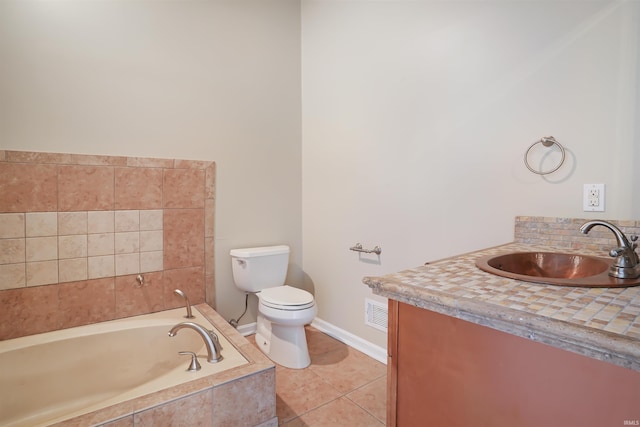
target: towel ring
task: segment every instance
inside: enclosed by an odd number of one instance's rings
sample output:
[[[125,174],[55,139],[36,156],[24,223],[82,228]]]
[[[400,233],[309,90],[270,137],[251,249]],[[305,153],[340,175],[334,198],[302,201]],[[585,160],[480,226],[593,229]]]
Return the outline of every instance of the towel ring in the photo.
[[[524,162],[527,168],[532,172],[539,175],[544,175],[552,173],[556,171],[561,167],[565,160],[565,150],[563,146],[552,136],[544,137],[530,145],[526,152],[524,156]],[[550,147],[556,144],[560,150],[561,154],[561,158],[559,164],[552,169],[548,171],[542,171],[534,169],[529,163],[528,157],[529,153],[533,147],[537,145],[537,144],[541,144],[545,147]]]

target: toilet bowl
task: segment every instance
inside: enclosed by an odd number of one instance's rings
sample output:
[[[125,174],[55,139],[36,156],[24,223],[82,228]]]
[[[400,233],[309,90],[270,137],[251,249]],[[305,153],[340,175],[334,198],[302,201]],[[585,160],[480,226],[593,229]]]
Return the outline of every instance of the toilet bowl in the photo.
[[[288,263],[289,249],[287,245],[231,250],[233,274],[235,285],[246,292],[255,293],[259,300],[257,318],[256,342],[261,351],[277,364],[290,368],[299,369],[309,366],[310,360],[304,327],[312,321],[318,312],[313,295],[306,291],[292,286],[284,285]]]
[[[259,302],[258,307],[257,330],[255,338],[258,346],[271,360],[285,367],[299,369],[309,366],[310,360],[304,327],[314,319],[317,313],[317,309],[312,295],[306,291],[285,285],[280,287],[266,289],[258,293]],[[281,297],[286,294],[297,302],[283,302]],[[273,293],[278,294],[278,298],[274,298]],[[300,302],[303,298],[305,302]]]

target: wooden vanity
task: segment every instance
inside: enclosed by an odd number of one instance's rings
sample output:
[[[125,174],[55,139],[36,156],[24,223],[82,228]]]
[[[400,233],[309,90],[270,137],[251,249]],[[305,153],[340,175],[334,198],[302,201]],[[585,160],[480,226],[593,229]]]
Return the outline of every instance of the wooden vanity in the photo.
[[[478,270],[474,264],[478,257],[511,251],[556,250],[552,248],[517,243],[507,245],[447,259],[416,268],[381,277],[368,277],[363,280],[375,293],[389,298],[387,426],[422,426],[553,427],[590,426],[597,427],[640,425],[640,287],[618,288],[574,288],[535,284],[497,276]]]

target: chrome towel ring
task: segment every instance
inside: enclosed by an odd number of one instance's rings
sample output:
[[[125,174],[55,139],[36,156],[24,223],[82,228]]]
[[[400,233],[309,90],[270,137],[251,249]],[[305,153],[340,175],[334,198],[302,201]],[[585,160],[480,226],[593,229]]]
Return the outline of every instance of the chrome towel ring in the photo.
[[[552,173],[556,171],[561,167],[565,160],[565,150],[563,146],[552,136],[544,137],[530,145],[526,152],[524,156],[524,162],[527,168],[532,172],[539,175],[544,175]],[[529,154],[533,147],[537,145],[537,144],[541,144],[545,147],[551,147],[556,144],[560,150],[561,154],[561,158],[559,162],[555,167],[548,171],[542,171],[534,169],[530,164],[528,158]]]

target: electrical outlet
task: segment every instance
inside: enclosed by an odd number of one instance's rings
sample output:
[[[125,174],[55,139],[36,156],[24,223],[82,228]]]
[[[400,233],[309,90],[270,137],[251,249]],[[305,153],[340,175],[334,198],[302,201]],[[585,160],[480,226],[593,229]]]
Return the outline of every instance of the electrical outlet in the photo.
[[[601,212],[605,211],[605,184],[584,184],[583,197],[583,211]]]

